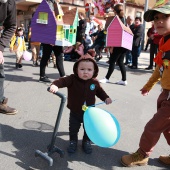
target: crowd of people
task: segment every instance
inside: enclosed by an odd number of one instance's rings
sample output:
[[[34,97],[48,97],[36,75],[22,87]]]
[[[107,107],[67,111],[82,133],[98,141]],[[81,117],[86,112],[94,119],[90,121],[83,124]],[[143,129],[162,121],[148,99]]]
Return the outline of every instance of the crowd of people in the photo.
[[[86,104],[91,106],[95,104],[95,95],[107,104],[113,103],[108,95],[101,86],[101,83],[107,83],[114,70],[116,63],[120,68],[122,79],[116,84],[123,85],[127,85],[125,64],[129,64],[129,69],[138,69],[138,57],[140,56],[141,48],[141,44],[143,40],[143,34],[144,30],[141,17],[136,17],[133,24],[133,18],[129,16],[126,20],[124,9],[122,4],[118,4],[114,6],[114,11],[124,25],[128,26],[132,30],[134,37],[133,36],[132,52],[122,47],[115,47],[110,48],[109,68],[105,78],[99,81],[96,79],[99,69],[95,59],[102,57],[101,52],[104,47],[105,37],[103,24],[98,24],[98,29],[96,32],[95,29],[94,24],[91,18],[85,20],[85,16],[83,13],[79,13],[79,25],[77,29],[77,42],[74,46],[65,48],[65,50],[60,46],[49,44],[41,44],[42,48],[42,57],[40,61],[40,82],[50,82],[50,80],[45,73],[48,62],[52,53],[55,57],[55,63],[61,77],[50,84],[50,92],[55,93],[57,92],[59,88],[68,87],[68,108],[70,109],[69,128],[69,133],[70,141],[67,152],[72,153],[76,151],[80,126],[83,121],[83,114],[82,105]],[[122,156],[121,161],[123,165],[129,167],[138,165],[142,166],[147,164],[154,147],[163,133],[168,144],[170,145],[170,75],[170,4],[170,0],[162,2],[161,6],[158,2],[153,9],[151,9],[145,12],[144,19],[147,23],[153,21],[153,25],[150,31],[148,31],[148,36],[151,41],[151,45],[155,46],[150,48],[150,64],[147,69],[153,68],[153,57],[156,64],[156,68],[151,77],[141,90],[140,89],[142,95],[147,95],[154,85],[159,81],[161,82],[162,90],[157,103],[157,112],[153,117],[146,125],[140,140],[139,147],[136,152],[128,155]],[[6,97],[4,97],[4,90],[3,86],[5,77],[4,72],[4,61],[3,52],[5,47],[10,43],[10,50],[16,54],[16,69],[22,68],[22,57],[23,53],[26,49],[24,37],[24,29],[22,25],[16,28],[16,20],[15,1],[11,0],[0,0],[0,10],[5,15],[0,15],[0,23],[3,23],[4,29],[0,39],[0,112],[6,114],[16,114],[17,110],[8,106]],[[63,51],[67,60],[70,56],[73,50],[74,52],[74,59],[76,59],[73,68],[73,74],[66,76],[63,61]],[[38,60],[40,48],[40,42],[31,42],[31,29],[30,27],[30,42],[31,46],[33,66],[39,66]],[[90,140],[84,130],[82,145],[84,152],[88,154],[92,153],[92,148]],[[170,165],[170,156],[160,156],[159,160],[166,165]],[[159,36],[159,50],[155,58],[153,56],[158,49],[158,42],[154,41]],[[126,63],[124,62],[126,56]]]
[[[133,40],[132,51],[126,49],[122,47],[109,48],[105,47],[105,43],[106,35],[104,29],[104,25],[101,23],[97,25],[93,20],[92,17],[86,18],[84,13],[79,12],[79,22],[77,30],[76,44],[68,47],[63,47],[36,42],[31,42],[31,26],[29,29],[28,36],[25,36],[25,29],[23,23],[18,27],[14,36],[12,37],[10,47],[10,51],[16,53],[16,68],[22,68],[22,57],[23,53],[26,49],[25,44],[25,37],[28,37],[28,49],[32,51],[32,59],[34,67],[40,66],[40,82],[50,82],[50,80],[45,73],[46,67],[51,59],[53,60],[54,68],[57,68],[61,77],[65,77],[65,72],[63,62],[63,56],[65,61],[76,61],[81,56],[78,52],[79,48],[83,48],[83,53],[86,54],[89,50],[93,50],[94,57],[97,62],[102,58],[102,54],[103,50],[107,51],[107,55],[109,56],[109,67],[108,71],[106,75],[100,82],[105,83],[109,82],[109,79],[113,72],[116,64],[120,67],[120,70],[122,75],[122,79],[115,83],[122,85],[127,85],[126,74],[126,64],[131,69],[138,69],[138,59],[140,55],[143,39],[144,28],[142,24],[142,17],[135,17],[135,20],[131,15],[126,18],[123,4],[117,4],[114,8],[115,15],[118,15],[123,24],[130,28],[133,34]],[[148,37],[149,42],[153,41],[150,46],[150,65],[145,69],[153,69],[153,62],[154,54],[156,54],[158,44],[161,37],[154,32],[154,28],[148,30]]]

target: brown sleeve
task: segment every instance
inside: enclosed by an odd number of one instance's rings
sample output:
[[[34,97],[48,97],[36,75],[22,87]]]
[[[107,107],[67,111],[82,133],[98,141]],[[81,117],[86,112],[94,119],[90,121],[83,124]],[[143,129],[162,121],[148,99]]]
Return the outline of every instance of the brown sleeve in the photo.
[[[59,88],[68,87],[72,84],[74,77],[74,75],[69,75],[71,76],[63,77],[62,77],[58,79],[51,83],[57,86]]]
[[[2,51],[3,53],[5,46],[6,48],[9,44],[10,40],[14,33],[16,28],[16,9],[15,0],[9,0],[7,1],[8,5],[6,10],[7,14],[7,17],[4,22],[3,24],[4,28],[3,34],[1,38],[0,39],[0,51]],[[3,12],[2,10],[1,12]]]

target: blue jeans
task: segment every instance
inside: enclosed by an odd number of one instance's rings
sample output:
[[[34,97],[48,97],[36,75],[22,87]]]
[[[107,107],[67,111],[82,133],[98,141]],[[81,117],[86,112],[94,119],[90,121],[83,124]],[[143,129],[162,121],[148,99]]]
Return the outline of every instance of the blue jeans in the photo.
[[[64,54],[64,59],[65,61],[69,61],[71,59],[71,55],[69,54]]]
[[[132,66],[136,66],[137,68],[138,64],[138,57],[140,56],[141,50],[141,46],[133,46],[132,49]]]
[[[132,62],[132,55],[130,50],[129,49],[126,53],[126,59],[125,63],[127,64],[131,64]]]

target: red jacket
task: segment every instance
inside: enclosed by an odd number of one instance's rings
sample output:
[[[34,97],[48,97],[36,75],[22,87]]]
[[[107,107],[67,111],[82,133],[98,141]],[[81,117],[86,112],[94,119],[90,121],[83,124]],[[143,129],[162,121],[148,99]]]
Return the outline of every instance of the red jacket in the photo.
[[[154,35],[153,42],[153,43],[158,45],[160,40],[162,37],[162,35],[159,35],[156,31],[154,27],[154,25],[150,28],[149,29],[147,33],[147,35],[149,38],[153,35]]]
[[[157,33],[155,33],[154,36],[153,43],[158,45],[160,40],[162,37],[162,35],[160,35]]]

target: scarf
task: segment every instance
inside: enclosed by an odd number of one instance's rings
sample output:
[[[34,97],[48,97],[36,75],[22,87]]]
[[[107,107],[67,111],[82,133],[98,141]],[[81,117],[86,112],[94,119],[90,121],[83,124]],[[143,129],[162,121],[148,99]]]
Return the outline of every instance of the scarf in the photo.
[[[162,57],[164,56],[162,56],[164,52],[169,51],[170,49],[170,39],[168,39],[164,44],[164,38],[163,36],[160,40],[159,45],[159,50],[155,58],[154,57],[154,61],[160,68],[162,66],[163,62]]]

